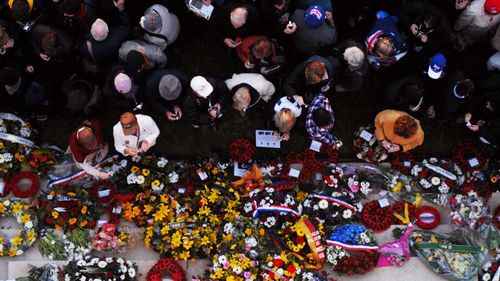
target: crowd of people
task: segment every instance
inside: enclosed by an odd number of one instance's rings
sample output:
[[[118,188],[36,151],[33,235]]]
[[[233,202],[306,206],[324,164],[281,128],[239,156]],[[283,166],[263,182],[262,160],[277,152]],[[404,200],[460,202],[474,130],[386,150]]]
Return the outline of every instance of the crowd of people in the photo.
[[[137,11],[136,2],[122,0],[8,0],[0,11],[0,67],[1,99],[4,106],[42,121],[49,112],[62,111],[87,119],[70,135],[70,149],[76,162],[90,173],[102,179],[110,176],[93,169],[91,162],[99,162],[108,152],[98,117],[111,108],[123,113],[113,129],[115,151],[128,157],[146,152],[154,144],[160,132],[155,122],[174,122],[187,117],[194,129],[206,126],[218,132],[220,122],[232,122],[224,119],[224,112],[235,110],[244,118],[248,111],[268,111],[274,127],[274,140],[289,141],[296,122],[304,122],[309,138],[340,148],[344,143],[334,135],[335,117],[331,106],[337,95],[355,94],[362,89],[370,73],[384,73],[404,62],[407,57],[418,55],[418,61],[409,71],[397,73],[380,92],[379,98],[385,109],[378,114],[373,122],[377,139],[388,152],[408,151],[424,143],[424,133],[417,118],[427,118],[442,122],[452,120],[460,123],[491,156],[497,152],[500,138],[500,82],[486,88],[483,83],[465,75],[461,65],[451,62],[465,51],[491,41],[490,55],[483,65],[494,75],[500,68],[500,0],[452,0],[370,1],[358,0],[343,6],[328,0],[204,0],[203,5],[216,7],[208,23],[220,47],[229,49],[227,55],[239,60],[242,71],[225,80],[202,72],[189,75],[167,61],[167,50],[173,49],[180,32],[189,34],[169,6],[171,1],[153,3],[145,10]],[[367,23],[371,27],[362,40],[344,31],[360,29]],[[131,22],[129,11],[142,13],[139,22]],[[152,112],[151,117],[140,113],[145,107]],[[425,135],[425,140],[432,142],[433,135]]]

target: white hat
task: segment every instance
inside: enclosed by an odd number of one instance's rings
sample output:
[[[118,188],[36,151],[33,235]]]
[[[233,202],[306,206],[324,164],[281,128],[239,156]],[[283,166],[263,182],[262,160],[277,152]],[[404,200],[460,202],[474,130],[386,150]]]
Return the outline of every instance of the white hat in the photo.
[[[296,102],[291,102],[290,99],[286,96],[284,96],[277,101],[274,107],[274,112],[278,112],[285,108],[290,109],[294,117],[298,117],[301,115],[302,111],[302,107]]]
[[[364,61],[364,54],[362,50],[357,47],[353,46],[355,47],[350,47],[345,49],[343,56],[346,61],[350,66],[354,68],[358,68],[361,67]]]
[[[199,95],[204,98],[207,98],[213,91],[213,87],[204,77],[200,76],[193,77],[190,83],[191,89]]]

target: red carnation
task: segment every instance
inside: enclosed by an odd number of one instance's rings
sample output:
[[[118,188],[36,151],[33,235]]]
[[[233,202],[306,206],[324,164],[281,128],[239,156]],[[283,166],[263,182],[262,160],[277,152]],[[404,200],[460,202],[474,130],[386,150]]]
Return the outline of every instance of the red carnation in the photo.
[[[273,261],[273,265],[277,267],[281,267],[283,265],[283,261],[280,259],[274,259]]]

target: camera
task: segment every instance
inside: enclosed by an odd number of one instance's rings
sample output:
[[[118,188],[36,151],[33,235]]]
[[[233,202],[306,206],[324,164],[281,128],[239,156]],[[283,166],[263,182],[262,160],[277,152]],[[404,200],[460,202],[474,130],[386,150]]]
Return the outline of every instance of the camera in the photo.
[[[214,111],[216,112],[216,119],[218,119],[222,118],[223,114],[222,112],[217,109],[217,107],[213,106],[209,108],[209,112],[213,110]]]

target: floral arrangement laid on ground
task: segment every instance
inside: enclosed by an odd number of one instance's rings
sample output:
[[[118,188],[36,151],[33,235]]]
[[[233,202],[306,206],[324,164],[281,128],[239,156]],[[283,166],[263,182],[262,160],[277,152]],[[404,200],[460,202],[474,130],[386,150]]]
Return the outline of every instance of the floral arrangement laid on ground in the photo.
[[[135,281],[138,277],[137,266],[133,262],[122,258],[108,257],[96,257],[88,256],[84,259],[71,261],[63,268],[64,280],[70,281],[75,280],[93,280],[112,281],[116,280],[131,281]]]
[[[135,237],[128,228],[121,227],[119,228],[114,224],[109,223],[105,223],[100,227],[99,227],[93,237],[92,244],[92,249],[102,252],[108,252],[115,253],[124,252],[135,245]]]
[[[454,188],[461,186],[464,182],[465,176],[459,166],[452,162],[444,160],[439,160],[436,158],[424,159],[421,164],[417,164],[411,168],[411,174],[415,179],[416,181],[425,192],[447,193],[452,192]]]
[[[12,201],[8,198],[0,198],[0,218],[11,216],[15,218],[17,222],[21,226],[16,236],[10,239],[0,236],[0,256],[10,256],[12,257],[22,255],[27,249],[31,247],[36,240],[38,228],[38,220],[34,209],[25,203],[18,201]]]
[[[10,113],[0,112],[0,133],[5,134],[0,140],[0,177],[4,179],[19,172],[22,166],[26,162],[26,158],[35,148],[34,140],[36,136],[36,131],[34,131],[30,123],[29,123],[15,115]]]
[[[465,172],[479,171],[483,169],[486,162],[486,158],[480,150],[473,144],[471,140],[467,140],[458,144],[457,144],[453,150],[452,154],[452,158],[453,162],[457,163],[461,170]]]
[[[51,260],[80,260],[82,259],[91,252],[91,236],[89,230],[80,228],[75,228],[64,235],[60,238],[52,231],[42,231],[39,243],[39,249],[41,254]]]
[[[452,235],[436,233],[427,231],[419,231],[415,230],[410,237],[410,246],[414,249],[421,260],[436,273],[449,280],[472,280],[478,273],[484,250],[465,237],[456,234]]]
[[[40,221],[44,223],[46,226],[60,230],[68,231],[78,227],[93,229],[94,228],[99,217],[103,212],[102,210],[95,208],[90,198],[90,194],[86,189],[72,186],[62,186],[51,191],[40,199],[40,206],[38,214]]]
[[[386,160],[389,156],[387,152],[379,143],[376,138],[374,134],[374,130],[372,126],[363,126],[358,129],[354,134],[354,139],[352,147],[352,151],[355,153],[357,158],[364,161],[372,163],[377,163]]]

